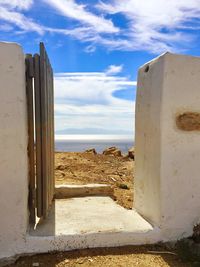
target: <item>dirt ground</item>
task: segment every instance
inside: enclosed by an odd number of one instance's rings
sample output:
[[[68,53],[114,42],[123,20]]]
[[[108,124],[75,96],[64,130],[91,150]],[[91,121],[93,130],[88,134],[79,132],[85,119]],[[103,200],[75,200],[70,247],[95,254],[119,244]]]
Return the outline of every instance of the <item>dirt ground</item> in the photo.
[[[139,246],[135,247],[131,246],[125,246],[127,247],[109,248],[102,248],[79,250],[68,252],[52,253],[20,258],[15,264],[8,266],[11,267],[31,267],[35,266],[50,267],[76,267],[80,266],[87,267],[185,267],[200,266],[189,263],[185,263],[181,261],[175,253],[158,246]]]
[[[12,267],[31,267],[35,266],[52,267],[62,267],[66,266],[75,267],[81,266],[86,267],[136,267],[185,267],[200,266],[189,263],[183,263],[177,255],[175,251],[171,251],[162,245],[151,246],[130,246],[114,248],[101,248],[78,250],[68,252],[50,253],[21,258],[14,264],[7,266]],[[105,155],[95,155],[87,153],[77,153],[68,152],[64,153],[55,153],[55,170],[56,184],[76,184],[101,183],[110,184],[114,189],[114,197],[118,203],[128,209],[131,209],[133,205],[134,167],[134,161],[128,158]]]
[[[57,185],[62,184],[86,184],[90,183],[109,184],[113,187],[114,191],[114,197],[118,203],[128,209],[131,209],[133,205],[133,193],[134,161],[127,157],[118,157],[110,155],[84,153],[66,152],[62,153],[58,152],[55,155],[55,176]]]

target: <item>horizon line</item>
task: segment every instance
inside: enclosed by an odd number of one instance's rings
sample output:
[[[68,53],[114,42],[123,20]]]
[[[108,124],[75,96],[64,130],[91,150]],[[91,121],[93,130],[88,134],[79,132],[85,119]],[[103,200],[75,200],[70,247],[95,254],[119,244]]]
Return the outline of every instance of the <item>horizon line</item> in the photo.
[[[55,135],[55,139],[56,141],[69,140],[131,140],[129,141],[133,140],[134,142],[134,135],[115,135],[107,134],[103,135],[93,134],[71,134],[67,135]]]

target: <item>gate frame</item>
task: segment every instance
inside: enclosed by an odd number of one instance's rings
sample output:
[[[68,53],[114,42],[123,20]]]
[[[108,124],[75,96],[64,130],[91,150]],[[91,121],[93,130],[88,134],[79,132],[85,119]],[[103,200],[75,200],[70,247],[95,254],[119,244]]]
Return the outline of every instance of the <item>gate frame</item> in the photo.
[[[33,57],[30,53],[26,55],[26,86],[27,94],[28,116],[28,132],[29,136],[28,141],[29,169],[29,200],[30,220],[31,224],[36,222],[36,216],[45,219],[48,215],[50,209],[54,198],[54,189],[55,185],[54,172],[54,104],[53,81],[53,72],[45,47],[43,43],[40,43],[40,54],[35,54]]]

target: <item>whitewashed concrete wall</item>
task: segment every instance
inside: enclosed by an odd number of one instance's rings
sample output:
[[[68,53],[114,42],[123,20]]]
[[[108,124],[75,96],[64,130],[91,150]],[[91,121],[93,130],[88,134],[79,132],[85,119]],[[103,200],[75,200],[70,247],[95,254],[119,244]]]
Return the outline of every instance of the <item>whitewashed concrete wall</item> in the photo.
[[[27,229],[27,223],[28,214],[27,209],[28,187],[28,170],[27,147],[27,117],[25,81],[25,68],[24,55],[21,47],[16,44],[0,43],[0,258],[12,256],[18,254],[24,244],[25,237]]]
[[[176,121],[177,116],[185,112],[195,112],[200,113],[200,58],[166,53],[160,57],[146,64],[139,70],[137,99],[136,104],[136,144],[135,142],[136,158],[135,191],[135,208],[146,218],[162,229],[163,240],[180,238],[184,236],[188,236],[192,233],[193,225],[199,221],[200,215],[200,131],[196,130],[192,131],[187,131],[177,128]]]
[[[177,55],[167,53],[143,66],[139,71],[136,107],[136,164],[135,187],[135,209],[156,226],[150,231],[138,233],[134,227],[132,231],[113,232],[112,237],[106,232],[94,232],[91,237],[78,232],[69,233],[55,236],[32,236],[27,232],[28,228],[28,167],[27,144],[28,139],[27,132],[27,114],[25,82],[25,64],[23,50],[17,44],[0,43],[0,185],[0,265],[2,260],[19,254],[43,252],[50,250],[67,250],[87,247],[153,243],[157,241],[173,240],[190,235],[194,224],[199,222],[200,214],[200,107],[200,58]],[[199,117],[199,129],[192,131],[186,131],[177,127],[176,120],[177,116],[185,112],[196,112]]]

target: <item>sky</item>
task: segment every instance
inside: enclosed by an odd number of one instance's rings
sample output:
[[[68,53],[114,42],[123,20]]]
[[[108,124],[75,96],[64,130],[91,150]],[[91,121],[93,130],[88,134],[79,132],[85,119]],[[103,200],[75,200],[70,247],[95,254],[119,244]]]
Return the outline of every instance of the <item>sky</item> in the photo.
[[[40,41],[44,42],[54,71],[55,105],[55,131],[56,135],[73,134],[89,134],[134,135],[134,126],[135,102],[137,82],[137,71],[140,66],[162,53],[167,51],[175,53],[187,54],[200,56],[200,0],[81,0],[0,0],[0,41],[16,42],[23,46],[24,53],[37,53]]]

